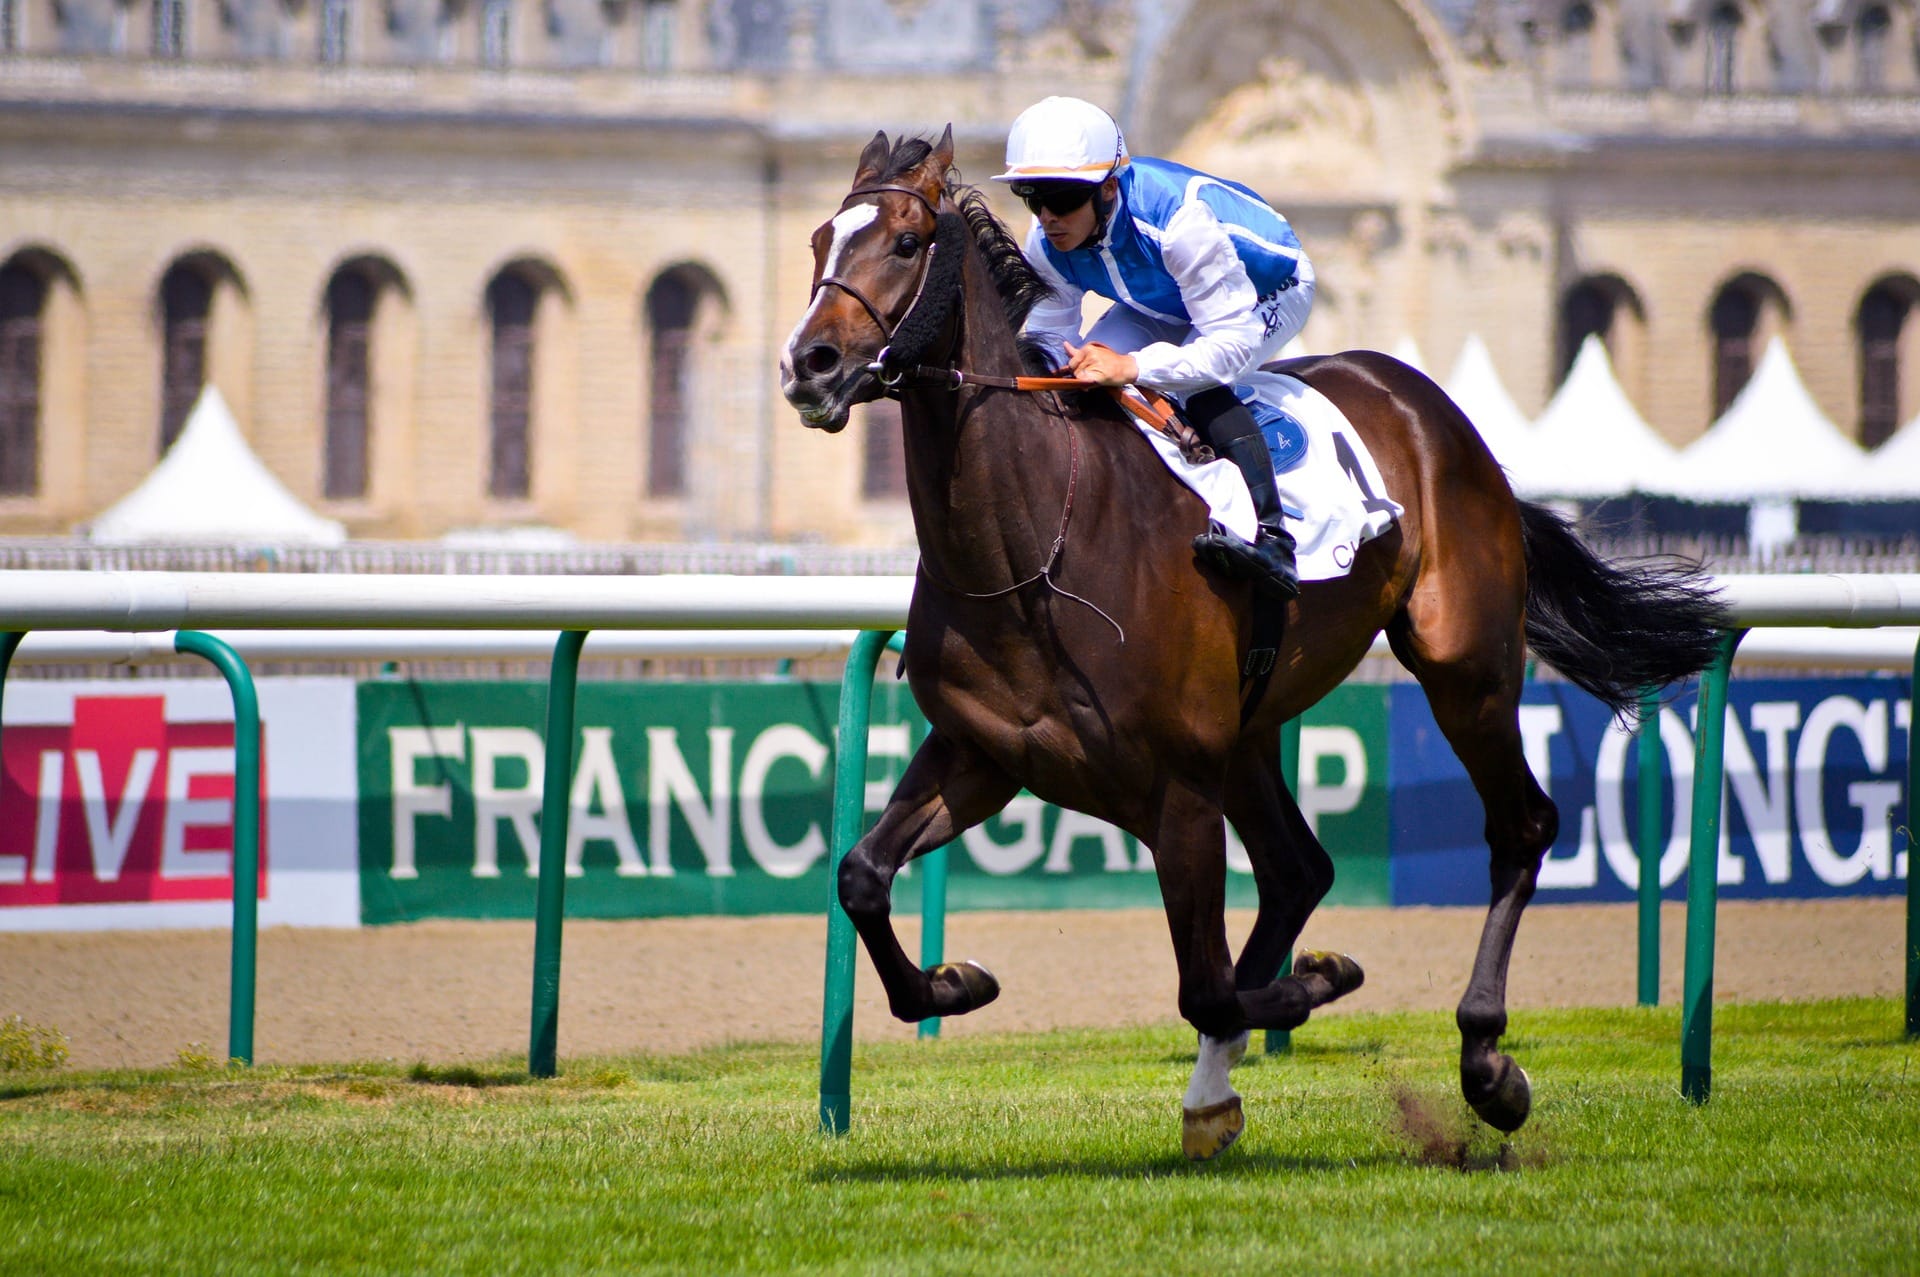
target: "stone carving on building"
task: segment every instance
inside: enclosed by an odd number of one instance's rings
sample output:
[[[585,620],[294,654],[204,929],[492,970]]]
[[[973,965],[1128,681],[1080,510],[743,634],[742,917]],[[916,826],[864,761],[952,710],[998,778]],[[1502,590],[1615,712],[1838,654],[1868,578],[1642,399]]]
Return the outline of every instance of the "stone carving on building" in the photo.
[[[1254,78],[1226,93],[1189,133],[1179,151],[1200,167],[1256,184],[1273,183],[1278,190],[1347,193],[1373,189],[1382,177],[1372,110],[1358,87],[1332,67],[1325,55],[1314,57],[1311,43],[1298,41],[1290,52],[1262,58]]]

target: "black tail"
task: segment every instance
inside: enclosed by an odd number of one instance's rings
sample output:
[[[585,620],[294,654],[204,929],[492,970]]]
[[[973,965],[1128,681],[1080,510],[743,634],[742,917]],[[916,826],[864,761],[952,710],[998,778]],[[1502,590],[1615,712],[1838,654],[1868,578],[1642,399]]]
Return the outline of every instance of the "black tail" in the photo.
[[[1701,569],[1679,561],[1614,564],[1603,560],[1581,541],[1567,520],[1549,508],[1520,502],[1527,573],[1525,635],[1534,654],[1630,722],[1636,716],[1641,695],[1697,674],[1714,659],[1721,632],[1730,627],[1730,616]]]

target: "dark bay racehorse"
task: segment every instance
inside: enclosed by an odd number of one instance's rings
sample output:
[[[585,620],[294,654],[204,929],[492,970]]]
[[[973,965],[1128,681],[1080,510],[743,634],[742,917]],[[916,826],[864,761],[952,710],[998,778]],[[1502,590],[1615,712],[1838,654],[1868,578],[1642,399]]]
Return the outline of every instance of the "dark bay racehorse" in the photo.
[[[1026,373],[1015,332],[1042,288],[978,193],[951,180],[951,131],[937,143],[877,135],[864,151],[841,211],[814,233],[815,291],[782,359],[783,390],[808,426],[835,433],[891,380],[902,398],[908,491],[922,558],[903,655],[912,690],[932,728],[878,822],[843,861],[838,890],[901,1020],[962,1014],[993,1000],[999,986],[973,962],[919,969],[890,926],[890,885],[901,866],[997,813],[1020,789],[1111,822],[1151,847],[1179,968],[1179,1011],[1203,1035],[1200,1062],[1186,1100],[1185,1149],[1196,1158],[1220,1152],[1242,1129],[1239,1099],[1225,1081],[1252,1028],[1288,1029],[1361,983],[1360,967],[1344,955],[1303,953],[1288,973],[1282,964],[1334,870],[1281,779],[1277,728],[1340,684],[1383,629],[1396,656],[1416,677],[1484,804],[1492,903],[1459,1013],[1462,1092],[1481,1118],[1505,1132],[1523,1124],[1532,1102],[1526,1074],[1500,1049],[1511,946],[1559,818],[1524,760],[1517,716],[1527,650],[1624,713],[1643,691],[1694,675],[1709,662],[1722,612],[1700,578],[1680,568],[1600,562],[1552,511],[1520,501],[1462,411],[1426,377],[1377,352],[1354,352],[1277,364],[1333,400],[1363,438],[1404,518],[1360,550],[1348,577],[1307,584],[1291,611],[1271,687],[1242,721],[1251,589],[1199,567],[1189,545],[1209,513],[1097,394],[1064,399],[991,384]],[[1224,819],[1232,821],[1251,859],[1260,898],[1255,926],[1236,962],[1224,934]]]

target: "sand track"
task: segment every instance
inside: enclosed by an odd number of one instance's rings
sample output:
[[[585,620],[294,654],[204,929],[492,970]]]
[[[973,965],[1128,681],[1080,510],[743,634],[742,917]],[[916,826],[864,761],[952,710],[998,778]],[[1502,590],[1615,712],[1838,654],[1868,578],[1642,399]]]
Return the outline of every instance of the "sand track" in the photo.
[[[373,1059],[448,1061],[525,1056],[528,1034],[533,926],[515,922],[431,922],[360,930],[269,929],[260,935],[256,1057],[280,1063]],[[686,1050],[733,1041],[818,1041],[825,925],[813,916],[567,923],[560,1017],[560,1055]],[[195,1043],[221,1057],[226,1049],[229,945],[225,931],[0,934],[0,1017],[16,1014],[68,1034],[75,1068],[164,1064]],[[946,1026],[954,1034],[1177,1021],[1174,968],[1162,914],[1153,910],[955,914],[948,923],[949,955],[979,958],[1001,978],[1005,991],[994,1007]],[[1900,994],[1903,899],[1722,903],[1718,920],[1716,999],[1744,1001]],[[1314,916],[1302,945],[1350,951],[1367,970],[1367,987],[1331,1011],[1453,1007],[1465,982],[1482,917],[1476,909],[1326,909]],[[1522,927],[1509,985],[1511,1007],[1632,1004],[1635,994],[1635,916],[1631,906],[1552,906],[1531,911]],[[857,985],[856,1036],[867,1041],[913,1033],[887,1016],[877,981],[862,955]],[[1662,1003],[1678,999],[1682,971],[1682,911],[1672,904],[1663,913]],[[1250,911],[1228,915],[1236,942],[1252,923]],[[917,924],[902,918],[908,949],[917,953]]]

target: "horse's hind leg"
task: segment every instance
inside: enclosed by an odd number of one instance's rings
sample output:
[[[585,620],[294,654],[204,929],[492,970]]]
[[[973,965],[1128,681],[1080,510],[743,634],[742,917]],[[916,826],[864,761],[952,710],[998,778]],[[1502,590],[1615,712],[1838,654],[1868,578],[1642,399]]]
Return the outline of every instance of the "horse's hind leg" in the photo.
[[[892,927],[890,891],[894,878],[904,863],[944,844],[1001,809],[1018,792],[1019,784],[979,752],[936,731],[920,746],[875,826],[842,860],[838,882],[839,897],[867,949],[887,994],[892,1015],[907,1022],[967,1012],[988,1004],[998,993],[998,983],[977,963],[943,964],[925,972],[908,957]]]
[[[1480,614],[1439,616],[1446,604],[1432,601],[1424,618],[1411,603],[1408,618],[1388,631],[1394,651],[1422,682],[1437,723],[1464,766],[1484,805],[1486,838],[1490,851],[1491,902],[1469,982],[1455,1015],[1462,1035],[1461,1080],[1464,1096],[1481,1118],[1501,1131],[1515,1131],[1528,1117],[1532,1095],[1526,1074],[1497,1044],[1506,1027],[1506,980],[1520,917],[1534,892],[1541,860],[1558,834],[1558,812],[1526,765],[1518,723],[1518,705],[1523,676],[1523,649],[1517,605],[1510,619]],[[1489,595],[1454,582],[1451,589],[1430,592],[1428,599],[1456,598],[1455,609],[1484,605]]]

